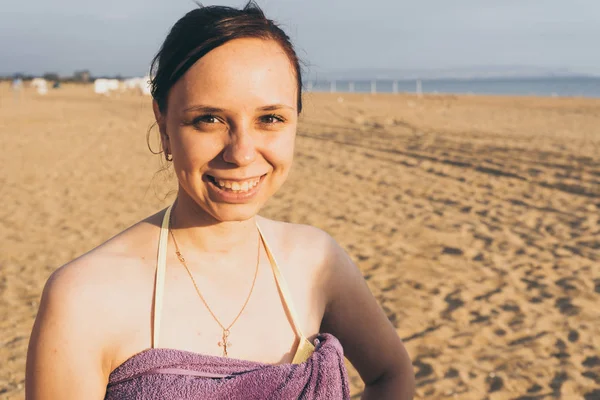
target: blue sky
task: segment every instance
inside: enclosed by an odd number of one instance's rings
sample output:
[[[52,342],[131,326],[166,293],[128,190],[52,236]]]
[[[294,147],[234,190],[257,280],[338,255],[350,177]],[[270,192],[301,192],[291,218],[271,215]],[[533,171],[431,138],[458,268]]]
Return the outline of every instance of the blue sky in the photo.
[[[600,35],[600,1],[590,0],[368,0],[257,0],[269,18],[277,20],[292,37],[302,58],[317,70],[379,69],[430,70],[484,66],[530,66],[600,75],[600,55],[596,44]],[[0,74],[57,72],[66,76],[78,69],[89,69],[95,75],[108,74],[143,75],[171,25],[180,17],[195,6],[191,0],[165,0],[161,1],[125,0],[84,1],[78,0],[28,0],[4,5],[0,18],[0,47],[4,53],[0,59]],[[203,4],[244,5],[243,1],[207,1]]]

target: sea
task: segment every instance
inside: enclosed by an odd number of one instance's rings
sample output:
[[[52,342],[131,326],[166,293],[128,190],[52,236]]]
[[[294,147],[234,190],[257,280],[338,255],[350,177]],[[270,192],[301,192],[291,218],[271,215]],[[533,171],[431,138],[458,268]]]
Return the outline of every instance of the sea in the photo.
[[[545,77],[543,78],[508,78],[454,79],[433,79],[411,80],[335,80],[306,80],[304,86],[307,91],[327,92],[390,93],[398,92],[403,93],[415,93],[462,94],[505,95],[539,96],[558,97],[583,97],[600,98],[600,77]]]

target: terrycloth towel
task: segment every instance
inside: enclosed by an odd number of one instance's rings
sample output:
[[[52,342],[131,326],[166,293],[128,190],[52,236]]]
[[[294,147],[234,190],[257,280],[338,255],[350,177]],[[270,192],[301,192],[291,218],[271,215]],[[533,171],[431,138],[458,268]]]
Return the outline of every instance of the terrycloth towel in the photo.
[[[342,347],[337,338],[329,334],[322,334],[315,341],[316,349],[306,362],[299,364],[285,364],[275,365],[229,358],[210,356],[179,350],[158,348],[147,350],[130,358],[112,372],[107,387],[106,400],[123,399],[146,399],[150,400],[167,399],[226,399],[230,400],[245,399],[350,399],[347,371],[344,364]]]

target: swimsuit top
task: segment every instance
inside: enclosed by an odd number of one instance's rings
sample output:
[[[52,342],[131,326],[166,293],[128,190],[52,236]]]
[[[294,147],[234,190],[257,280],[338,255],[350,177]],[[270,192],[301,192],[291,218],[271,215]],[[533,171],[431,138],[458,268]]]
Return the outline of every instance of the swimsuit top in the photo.
[[[299,340],[298,346],[291,364],[299,364],[304,362],[311,356],[315,349],[314,345],[304,336],[298,323],[298,318],[292,303],[290,293],[286,283],[279,269],[274,256],[271,251],[257,222],[256,225],[262,242],[267,255],[279,290],[283,298],[283,302],[288,312],[291,319],[292,326]],[[155,284],[154,305],[153,335],[152,348],[158,348],[160,335],[160,325],[163,299],[164,295],[164,287],[166,268],[166,259],[170,216],[172,208],[172,205],[167,208],[163,218],[159,240],[158,249],[158,255]]]

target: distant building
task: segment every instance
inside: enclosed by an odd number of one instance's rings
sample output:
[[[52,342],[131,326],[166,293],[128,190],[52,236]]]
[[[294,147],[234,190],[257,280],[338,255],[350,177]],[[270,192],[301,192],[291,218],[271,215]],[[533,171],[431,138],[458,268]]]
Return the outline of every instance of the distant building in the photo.
[[[82,70],[80,71],[75,71],[73,75],[73,79],[75,82],[88,83],[90,82],[90,72],[87,70]]]
[[[60,79],[60,77],[58,73],[50,72],[46,72],[42,77],[43,79],[47,81],[59,81]]]

